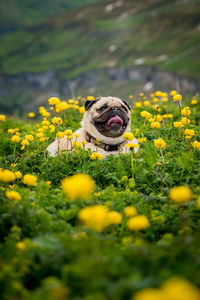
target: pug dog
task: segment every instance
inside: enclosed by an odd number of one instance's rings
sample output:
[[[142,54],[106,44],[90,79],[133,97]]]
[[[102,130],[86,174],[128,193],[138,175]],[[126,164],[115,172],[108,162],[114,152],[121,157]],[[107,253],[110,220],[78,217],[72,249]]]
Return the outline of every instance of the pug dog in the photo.
[[[77,130],[74,134],[78,134],[80,136],[77,138],[73,137],[72,141],[69,143],[66,136],[60,139],[56,138],[56,139],[53,143],[49,145],[47,149],[52,157],[53,156],[58,155],[58,149],[60,153],[63,151],[70,150],[72,145],[74,141],[80,142],[84,140],[88,143],[85,144],[85,150],[90,149],[97,152],[102,154],[104,157],[110,154],[116,154],[120,152],[124,153],[131,150],[124,145],[128,142],[124,140],[123,135],[126,132],[130,132],[131,117],[130,108],[129,104],[126,101],[116,97],[108,97],[100,97],[93,100],[87,100],[85,103],[85,110],[81,124],[81,128]],[[137,139],[134,139],[128,143],[138,144]],[[137,152],[139,148],[134,148],[134,151]]]

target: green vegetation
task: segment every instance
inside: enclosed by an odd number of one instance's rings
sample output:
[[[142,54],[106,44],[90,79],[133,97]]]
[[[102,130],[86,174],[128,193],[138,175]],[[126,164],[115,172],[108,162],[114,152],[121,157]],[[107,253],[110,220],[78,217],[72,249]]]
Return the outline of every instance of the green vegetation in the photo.
[[[177,105],[170,96],[167,103],[162,101],[167,96],[158,91],[151,102],[141,95],[132,112],[132,132],[138,139],[146,137],[146,141],[140,142],[139,154],[128,153],[108,156],[104,159],[95,161],[90,158],[91,151],[84,151],[83,146],[67,153],[63,153],[55,157],[50,157],[44,150],[50,142],[55,139],[55,132],[52,132],[52,120],[55,115],[52,111],[50,117],[45,109],[39,108],[44,118],[40,120],[17,120],[0,116],[0,167],[0,197],[1,201],[0,212],[0,260],[1,264],[0,277],[0,292],[2,300],[14,299],[25,300],[41,300],[45,298],[49,300],[83,300],[131,300],[133,295],[139,291],[149,287],[154,288],[160,287],[163,282],[176,276],[188,280],[182,283],[180,288],[175,277],[176,290],[168,287],[166,291],[172,294],[166,300],[179,299],[177,295],[182,295],[183,288],[186,299],[197,300],[199,291],[193,286],[199,286],[200,270],[199,260],[200,226],[199,218],[200,214],[199,162],[200,154],[199,127],[199,98],[183,100],[182,107],[189,106],[181,115]],[[118,212],[122,218],[120,222],[108,225],[97,232],[80,222],[79,213],[83,208],[96,205],[107,207],[108,211]],[[72,200],[62,191],[61,180],[78,173],[88,174],[95,181],[95,188],[91,195],[91,198]],[[78,104],[55,116],[62,116],[63,124],[58,126],[60,132],[69,129],[75,130],[79,128],[82,117],[79,110],[83,104],[80,98]],[[151,226],[143,230],[132,231],[126,226],[129,219],[124,210],[128,205],[137,209],[137,214],[147,216]],[[155,97],[159,100],[160,127],[155,131],[147,119],[146,124],[141,116],[141,111],[148,111],[154,117],[159,118],[155,105]],[[23,175],[30,174],[36,177],[38,184],[34,185],[22,178],[11,179],[3,173],[6,169],[15,173],[19,171]],[[177,186],[185,186],[192,194],[184,204],[185,193],[177,192],[175,196],[181,203],[172,202],[169,196],[171,189]],[[175,128],[173,124],[186,115],[191,123],[180,128]],[[156,136],[165,140],[166,146],[161,151],[153,145]],[[8,191],[13,191],[19,194],[21,199],[9,199]],[[21,139],[15,146],[11,139],[18,131]],[[28,139],[27,135],[32,136],[34,140],[29,139],[29,146],[22,147],[21,140]],[[190,138],[186,139],[185,129],[189,129]],[[96,216],[95,222],[104,220]],[[132,169],[131,159],[132,155],[134,164]],[[36,134],[42,133],[44,139]],[[188,287],[188,282],[194,285]],[[198,141],[195,147],[194,140]],[[165,297],[169,296],[165,291]]]
[[[115,66],[134,66],[134,60],[143,57],[147,66],[155,66],[160,69],[194,77],[199,80],[199,71],[200,63],[198,54],[200,42],[199,34],[200,18],[200,12],[197,5],[197,1],[189,1],[183,4],[172,1],[163,1],[158,2],[152,1],[136,3],[133,11],[131,1],[126,0],[122,5],[106,13],[105,8],[106,3],[101,3],[84,7],[75,11],[67,11],[62,13],[39,25],[32,26],[30,29],[26,27],[6,35],[1,38],[1,48],[0,52],[1,70],[4,74],[17,74],[25,72],[41,72],[46,71],[52,68],[58,70],[58,76],[62,69],[67,69],[67,78],[71,78],[82,72],[92,69],[107,67],[110,61],[114,61]],[[110,53],[109,48],[112,44],[116,46],[116,51]],[[167,58],[165,61],[160,61],[159,56],[165,54]]]

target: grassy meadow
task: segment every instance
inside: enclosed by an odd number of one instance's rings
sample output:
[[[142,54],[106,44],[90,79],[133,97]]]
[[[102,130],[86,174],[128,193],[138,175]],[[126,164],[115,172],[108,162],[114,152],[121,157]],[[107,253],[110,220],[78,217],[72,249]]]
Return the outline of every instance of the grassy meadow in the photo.
[[[70,144],[75,130],[79,128],[84,111],[84,97],[62,101],[55,97],[51,98],[45,107],[40,107],[38,112],[33,110],[21,120],[0,114],[0,196],[1,200],[0,237],[0,292],[2,300],[38,300],[42,299],[55,300],[69,299],[78,300],[127,300],[198,300],[200,295],[199,285],[200,271],[200,220],[200,170],[199,166],[200,150],[199,126],[200,114],[200,100],[198,96],[187,98],[173,90],[169,94],[157,91],[148,98],[141,93],[137,100],[130,95],[132,122],[131,133],[124,136],[131,151],[124,154],[110,155],[103,159],[98,153],[98,146],[95,153],[84,149],[85,141],[73,143],[71,150],[62,153],[55,157],[50,157],[45,148],[57,137],[61,139],[64,135]],[[134,148],[138,146],[128,142],[133,135],[139,140],[139,151],[135,155]]]

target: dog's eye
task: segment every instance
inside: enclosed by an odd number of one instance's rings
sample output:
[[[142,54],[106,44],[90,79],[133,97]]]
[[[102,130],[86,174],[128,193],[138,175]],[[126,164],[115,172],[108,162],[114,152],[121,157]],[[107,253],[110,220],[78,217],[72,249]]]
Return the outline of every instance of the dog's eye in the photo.
[[[103,106],[97,110],[101,112],[105,110],[107,107],[105,104],[104,106]]]
[[[123,109],[127,112],[128,111],[126,107],[122,105],[122,109]]]

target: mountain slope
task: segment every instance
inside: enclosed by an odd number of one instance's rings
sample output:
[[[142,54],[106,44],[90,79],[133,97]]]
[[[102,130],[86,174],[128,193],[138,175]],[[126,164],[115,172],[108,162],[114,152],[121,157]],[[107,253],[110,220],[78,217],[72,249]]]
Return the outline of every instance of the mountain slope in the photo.
[[[143,58],[144,65],[149,65],[158,67],[164,70],[174,71],[180,74],[193,76],[199,79],[200,56],[199,58],[200,40],[200,10],[197,5],[198,1],[188,1],[188,2],[156,0],[142,1],[129,1],[127,0],[123,2],[117,1],[118,6],[110,6],[110,11],[106,11],[105,3],[101,3],[96,5],[91,5],[81,9],[71,11],[67,11],[60,14],[44,23],[37,26],[29,26],[9,34],[1,39],[0,59],[1,61],[1,71],[5,74],[16,74],[24,72],[41,72],[46,71],[52,68],[59,70],[60,76],[62,68],[67,69],[67,77],[70,78],[80,73],[89,69],[93,69],[112,66],[127,66],[134,65],[134,60],[137,64],[138,59]]]

